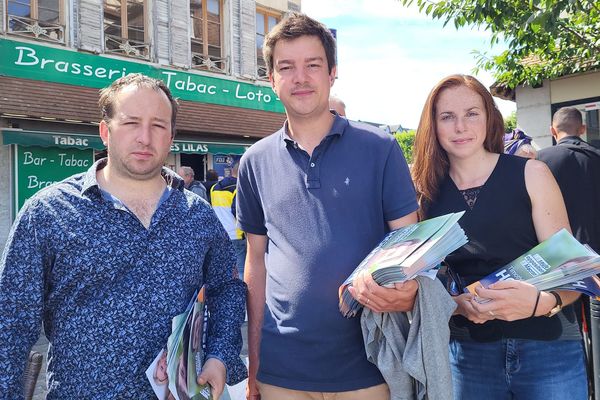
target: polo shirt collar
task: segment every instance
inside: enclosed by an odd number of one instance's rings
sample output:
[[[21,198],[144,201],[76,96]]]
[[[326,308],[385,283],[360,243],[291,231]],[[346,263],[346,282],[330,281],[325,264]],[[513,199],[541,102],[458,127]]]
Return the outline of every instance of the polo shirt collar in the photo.
[[[333,111],[332,114],[335,116],[334,121],[330,130],[326,137],[335,136],[342,136],[349,125],[349,123],[347,119],[340,116]],[[282,128],[278,132],[282,140],[282,145],[286,147],[286,144],[294,144],[297,142],[289,136],[288,120],[286,120]]]
[[[96,173],[107,165],[108,158],[102,158],[94,163],[87,171],[84,176],[81,192],[83,194],[93,188],[100,189],[96,177]],[[183,191],[184,185],[184,181],[174,172],[168,168],[162,167],[161,174],[170,188]]]

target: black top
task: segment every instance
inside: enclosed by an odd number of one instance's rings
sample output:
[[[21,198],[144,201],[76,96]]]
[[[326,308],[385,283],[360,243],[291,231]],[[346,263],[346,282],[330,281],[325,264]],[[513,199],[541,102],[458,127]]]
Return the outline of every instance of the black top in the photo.
[[[555,177],[562,192],[567,210],[571,227],[574,235],[580,242],[589,244],[596,252],[600,252],[600,150],[590,145],[576,136],[570,136],[560,140],[557,145],[540,150],[538,154],[538,159],[546,163]]]
[[[512,261],[538,244],[531,214],[532,210],[531,202],[525,184],[525,171],[526,158],[501,154],[497,164],[488,179],[481,188],[471,209],[448,174],[441,184],[439,194],[428,210],[428,219],[452,212],[466,211],[464,215],[459,221],[469,240],[467,244],[446,257],[446,262],[463,280],[466,286],[486,276]],[[481,342],[487,342],[507,338],[533,339],[537,340],[576,339],[580,337],[572,306],[568,306],[553,318],[539,317],[510,322],[498,320],[489,321],[483,324],[472,323],[463,316],[453,316],[450,323],[452,338],[465,339],[469,338]]]

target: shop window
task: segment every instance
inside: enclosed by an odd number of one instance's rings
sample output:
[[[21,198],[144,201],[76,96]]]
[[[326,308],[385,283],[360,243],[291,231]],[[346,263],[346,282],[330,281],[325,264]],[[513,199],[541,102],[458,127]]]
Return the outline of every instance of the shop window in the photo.
[[[8,33],[21,36],[64,44],[65,42],[64,7],[63,0],[7,0],[7,21]]]
[[[256,44],[257,66],[257,76],[262,79],[268,79],[266,64],[263,58],[262,50],[265,36],[281,19],[282,15],[278,13],[261,8],[257,8],[256,13]]]
[[[600,113],[598,109],[593,110],[588,110],[584,111],[584,124],[586,124],[586,138],[588,142],[598,148],[600,148]],[[597,103],[600,105],[600,102]]]
[[[150,59],[150,46],[147,42],[147,34],[146,19],[147,5],[144,0],[104,0],[104,34],[105,52],[119,54],[137,58],[146,59]]]
[[[228,73],[229,67],[227,58],[223,56],[223,0],[190,0],[191,41],[192,67],[215,72]]]

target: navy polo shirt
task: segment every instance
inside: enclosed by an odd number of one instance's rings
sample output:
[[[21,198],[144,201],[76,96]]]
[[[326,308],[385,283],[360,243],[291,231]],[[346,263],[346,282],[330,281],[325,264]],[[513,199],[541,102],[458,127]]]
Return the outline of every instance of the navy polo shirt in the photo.
[[[330,132],[314,150],[311,156],[286,134],[286,127],[254,144],[242,157],[238,179],[238,220],[243,231],[268,236],[266,291],[266,305],[260,352],[258,380],[264,383],[297,390],[333,392],[361,389],[385,382],[377,368],[366,360],[359,318],[345,319],[338,310],[338,288],[360,262],[388,231],[387,222],[404,216],[418,209],[414,189],[406,162],[399,146],[393,137],[375,128],[336,116]]]

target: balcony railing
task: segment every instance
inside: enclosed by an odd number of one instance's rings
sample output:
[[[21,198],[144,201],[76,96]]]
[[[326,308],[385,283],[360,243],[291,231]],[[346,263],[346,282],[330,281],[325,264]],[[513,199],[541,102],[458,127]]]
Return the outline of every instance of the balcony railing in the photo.
[[[225,74],[229,74],[229,61],[227,57],[224,58],[206,55],[204,54],[192,52],[192,68]]]
[[[110,54],[118,54],[141,59],[148,60],[150,59],[150,44],[144,42],[128,39],[113,35],[105,34],[105,53]]]
[[[65,42],[65,27],[64,25],[45,22],[25,17],[17,16],[8,14],[8,32],[12,34],[47,41],[64,44]]]

